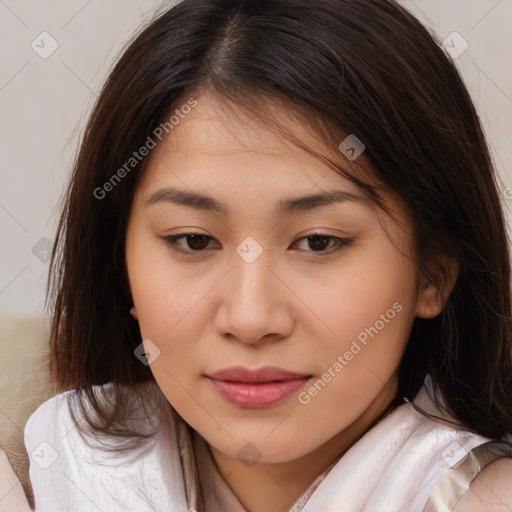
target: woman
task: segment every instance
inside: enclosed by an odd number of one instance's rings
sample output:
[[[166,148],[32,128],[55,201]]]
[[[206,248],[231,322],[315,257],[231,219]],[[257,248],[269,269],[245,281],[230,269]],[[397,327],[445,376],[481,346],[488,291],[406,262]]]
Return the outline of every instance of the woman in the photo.
[[[378,0],[183,1],[152,22],[126,50],[109,77],[91,117],[72,176],[51,267],[54,314],[52,345],[54,376],[64,392],[41,405],[26,425],[28,452],[42,446],[45,465],[30,464],[37,510],[204,510],[257,511],[318,510],[507,510],[511,505],[512,370],[510,324],[510,254],[492,165],[475,109],[455,67],[420,23],[394,2]]]

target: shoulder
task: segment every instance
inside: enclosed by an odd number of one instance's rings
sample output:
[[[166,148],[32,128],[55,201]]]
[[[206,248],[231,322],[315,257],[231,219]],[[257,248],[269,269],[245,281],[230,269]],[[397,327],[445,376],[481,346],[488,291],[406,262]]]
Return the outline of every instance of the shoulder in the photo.
[[[177,443],[171,432],[162,429],[149,440],[146,450],[137,450],[131,438],[125,439],[108,434],[83,437],[83,433],[73,420],[72,411],[81,426],[84,417],[76,399],[83,398],[87,415],[90,406],[86,396],[81,397],[79,391],[73,390],[55,396],[40,405],[29,419],[25,427],[25,443],[30,460],[29,473],[38,510],[42,512],[54,512],[58,510],[90,510],[92,498],[98,509],[111,511],[134,510],[141,512],[167,509],[165,503],[182,503],[185,493]],[[111,396],[109,386],[97,386],[98,398],[106,394],[108,399],[107,406],[116,407],[115,394]],[[137,424],[146,419],[146,414],[136,411]]]
[[[25,426],[25,444],[29,455],[42,442],[64,450],[90,454],[99,450],[106,445],[115,448],[119,443],[122,437],[108,434],[106,430],[100,434],[96,429],[93,433],[90,427],[93,423],[99,425],[107,422],[109,413],[116,410],[120,403],[120,398],[125,398],[123,411],[125,415],[122,419],[124,427],[140,433],[151,430],[157,423],[157,417],[147,411],[143,414],[133,401],[136,394],[133,389],[126,386],[115,386],[111,383],[96,385],[87,390],[74,389],[55,395],[41,404],[30,416]]]
[[[69,401],[76,391],[71,390],[56,395],[42,403],[31,415],[25,424],[24,431],[25,444],[29,457],[32,452],[40,443],[44,441],[48,442],[52,439],[60,439],[65,432],[71,427],[72,419],[69,408]]]
[[[50,411],[55,412],[62,409],[64,404],[69,401],[72,395],[76,394],[79,390],[74,389],[63,392],[57,394],[49,398],[43,402],[36,408],[27,421],[27,425],[34,421],[34,418],[40,418]]]
[[[512,458],[504,458],[495,460],[480,471],[471,484],[470,488],[461,498],[454,509],[454,512],[509,512],[512,508]]]

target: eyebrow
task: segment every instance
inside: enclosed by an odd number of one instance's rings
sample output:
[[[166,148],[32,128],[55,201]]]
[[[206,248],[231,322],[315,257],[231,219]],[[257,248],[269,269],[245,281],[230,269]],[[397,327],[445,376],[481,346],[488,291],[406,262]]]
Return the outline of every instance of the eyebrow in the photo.
[[[158,190],[149,196],[145,203],[145,206],[161,203],[171,203],[185,206],[199,210],[215,212],[225,215],[229,215],[230,208],[227,204],[212,197],[199,193],[180,189],[173,187],[166,187]],[[280,200],[276,205],[276,212],[277,216],[306,211],[322,206],[351,201],[360,203],[367,204],[368,200],[362,196],[346,191],[335,190],[311,195],[287,198]]]

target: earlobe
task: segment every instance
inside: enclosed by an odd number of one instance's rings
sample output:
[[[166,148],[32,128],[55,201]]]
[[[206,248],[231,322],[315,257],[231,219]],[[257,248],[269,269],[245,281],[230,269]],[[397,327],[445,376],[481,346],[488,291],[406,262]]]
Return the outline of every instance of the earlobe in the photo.
[[[130,315],[136,320],[138,320],[138,317],[137,312],[134,306],[133,305],[130,309]]]
[[[422,272],[420,278],[419,293],[416,316],[420,318],[429,319],[433,318],[440,314],[444,307],[455,285],[459,271],[459,262],[454,258],[444,257],[442,262],[438,267],[434,274],[429,274]]]

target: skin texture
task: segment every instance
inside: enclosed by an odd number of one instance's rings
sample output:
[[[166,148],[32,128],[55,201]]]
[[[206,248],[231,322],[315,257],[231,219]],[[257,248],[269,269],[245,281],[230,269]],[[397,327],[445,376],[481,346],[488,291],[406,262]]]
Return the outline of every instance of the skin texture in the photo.
[[[454,508],[454,512],[510,512],[512,509],[512,459],[502,458],[491,463],[482,470],[475,478],[471,484],[470,489],[463,495]]]
[[[363,195],[357,187],[309,153],[278,137],[266,126],[207,95],[197,97],[198,104],[154,151],[135,195],[127,233],[126,258],[134,305],[132,314],[137,317],[147,350],[156,345],[161,352],[150,367],[161,390],[180,415],[207,440],[220,472],[248,511],[286,511],[322,471],[344,453],[388,407],[397,389],[397,371],[415,316],[430,318],[441,312],[443,299],[417,268],[410,215],[397,197],[384,196],[398,221],[393,220],[367,202],[345,201],[283,216],[276,215],[275,204],[281,199],[337,190]],[[253,369],[271,365],[313,376],[313,384],[348,350],[361,332],[374,325],[395,303],[401,308],[306,405],[295,394],[280,404],[264,409],[242,409],[223,400],[205,375],[237,364]],[[228,215],[167,202],[145,203],[159,189],[171,186],[206,194],[228,204]],[[207,249],[189,256],[175,252],[162,237],[193,232],[213,237],[202,244]],[[332,253],[333,241],[320,251],[304,237],[316,234],[353,239],[352,243]],[[320,150],[320,144],[283,109],[272,112],[307,143]],[[256,240],[263,252],[250,264],[235,251],[247,236]],[[240,449],[248,450],[259,463],[249,466],[239,456]],[[176,243],[185,251],[193,252],[184,237]]]

